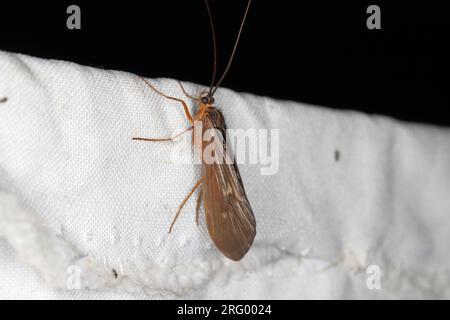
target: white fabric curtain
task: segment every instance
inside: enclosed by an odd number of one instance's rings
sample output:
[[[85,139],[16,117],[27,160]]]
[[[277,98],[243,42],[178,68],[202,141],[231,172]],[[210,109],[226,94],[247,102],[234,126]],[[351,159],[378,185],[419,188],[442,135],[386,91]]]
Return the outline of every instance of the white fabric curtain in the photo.
[[[151,143],[132,141],[132,136],[167,137],[184,130],[189,124],[180,105],[153,92],[136,75],[81,66],[73,63],[35,58],[0,51],[0,96],[9,99],[0,106],[0,298],[228,298],[306,299],[311,298],[450,298],[450,129],[402,122],[380,116],[372,116],[352,111],[337,111],[321,107],[251,95],[220,88],[216,94],[216,104],[223,111],[229,128],[267,132],[271,146],[274,174],[263,175],[265,163],[239,165],[239,169],[257,220],[257,239],[247,255],[241,262],[230,262],[216,250],[207,232],[203,214],[198,227],[195,223],[195,197],[188,202],[170,235],[168,227],[178,206],[199,177],[200,167],[188,161],[192,158],[190,133],[171,143]],[[165,93],[185,99],[193,110],[194,103],[184,97],[174,79],[148,79]],[[204,87],[184,82],[189,93],[198,94]],[[183,165],[174,160],[181,156],[186,157]]]

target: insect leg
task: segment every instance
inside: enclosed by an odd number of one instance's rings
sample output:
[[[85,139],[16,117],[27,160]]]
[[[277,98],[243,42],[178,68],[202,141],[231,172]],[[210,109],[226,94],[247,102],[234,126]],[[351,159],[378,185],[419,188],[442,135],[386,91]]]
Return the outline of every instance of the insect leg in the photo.
[[[201,100],[197,97],[195,97],[191,95],[188,93],[187,92],[184,87],[180,81],[177,81],[183,93],[188,97],[194,100],[195,101],[199,101]]]
[[[203,191],[201,188],[198,193],[197,199],[196,210],[196,224],[199,225],[199,219],[200,207],[202,199],[202,195]]]
[[[173,227],[176,221],[180,214],[182,209],[186,203],[195,191],[200,185],[203,179],[203,177],[196,182],[196,183],[185,199],[183,201],[179,207],[178,208],[175,216],[169,228],[169,233],[171,233]]]
[[[157,142],[166,141],[171,141],[185,133],[193,129],[193,125],[185,130],[177,134],[172,137],[166,138],[149,138],[133,137],[132,140],[145,141]]]
[[[168,99],[176,101],[182,104],[186,116],[191,124],[193,124],[193,118],[189,111],[189,109],[185,101],[181,99],[175,97],[169,96],[157,89],[152,85],[145,79],[142,77],[140,77],[152,90]]]

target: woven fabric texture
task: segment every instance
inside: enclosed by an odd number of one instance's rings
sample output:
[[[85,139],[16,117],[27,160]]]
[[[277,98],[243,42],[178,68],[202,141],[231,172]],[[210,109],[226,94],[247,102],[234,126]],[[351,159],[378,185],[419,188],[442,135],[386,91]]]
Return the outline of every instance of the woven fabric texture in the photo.
[[[199,227],[195,223],[195,196],[187,203],[171,234],[167,231],[177,208],[199,177],[201,167],[193,163],[190,133],[171,143],[132,142],[131,137],[168,137],[189,127],[182,106],[151,91],[138,76],[122,72],[96,69],[62,61],[47,60],[0,52],[0,95],[9,99],[0,105],[0,288],[1,298],[295,298],[415,298],[450,297],[450,217],[450,129],[407,123],[380,116],[373,116],[351,111],[341,111],[235,92],[221,87],[216,94],[216,104],[223,112],[229,128],[267,132],[273,156],[274,174],[262,174],[267,163],[240,164],[240,172],[257,220],[257,239],[248,254],[241,262],[230,262],[216,250],[208,235],[202,211]],[[184,96],[174,79],[148,79],[166,94],[185,99],[194,113],[196,104]],[[381,271],[381,289],[369,290],[367,267],[377,265]],[[187,91],[197,95],[204,87],[184,81]],[[74,271],[80,271],[80,286],[70,287]]]

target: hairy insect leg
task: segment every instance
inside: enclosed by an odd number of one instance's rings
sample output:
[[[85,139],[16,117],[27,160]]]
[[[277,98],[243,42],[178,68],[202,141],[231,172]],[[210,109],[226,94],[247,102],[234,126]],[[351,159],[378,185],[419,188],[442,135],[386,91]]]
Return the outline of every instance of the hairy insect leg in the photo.
[[[185,133],[193,129],[193,125],[185,130],[171,137],[167,138],[147,138],[137,137],[133,137],[132,140],[145,141],[156,142],[167,141],[171,141],[175,139]]]
[[[202,195],[203,191],[201,188],[198,193],[197,199],[196,210],[196,224],[199,225],[199,220],[200,208],[202,199]]]
[[[169,233],[171,233],[173,227],[180,214],[182,209],[186,203],[195,191],[200,185],[202,183],[203,177],[199,179],[194,186],[187,196],[178,208],[174,218],[169,228]]]
[[[190,112],[186,102],[183,100],[175,97],[169,96],[165,94],[159,90],[147,81],[145,78],[141,77],[140,77],[152,90],[166,98],[172,100],[176,101],[182,104],[186,116],[191,124],[193,124],[193,118]]]

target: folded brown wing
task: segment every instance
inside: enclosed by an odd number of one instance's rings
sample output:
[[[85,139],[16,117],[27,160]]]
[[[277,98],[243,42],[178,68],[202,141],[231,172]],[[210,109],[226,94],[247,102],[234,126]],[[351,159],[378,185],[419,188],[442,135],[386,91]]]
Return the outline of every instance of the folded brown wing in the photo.
[[[217,248],[226,256],[231,259],[236,261],[241,259],[248,251],[252,244],[256,234],[256,225],[255,218],[245,192],[237,165],[234,163],[217,163],[209,164],[203,163],[203,184],[202,189],[206,220],[209,233]],[[221,112],[217,109],[213,108],[209,108],[203,119],[203,130],[214,128],[222,132],[224,141],[224,149],[231,157],[231,153],[226,149],[225,134],[225,123]]]

